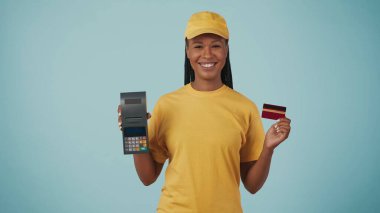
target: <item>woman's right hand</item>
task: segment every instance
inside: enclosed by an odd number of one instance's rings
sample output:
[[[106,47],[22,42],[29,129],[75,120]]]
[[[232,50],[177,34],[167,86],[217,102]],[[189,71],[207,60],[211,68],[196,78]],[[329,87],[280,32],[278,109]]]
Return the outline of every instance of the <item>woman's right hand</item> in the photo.
[[[118,125],[121,132],[122,130],[122,119],[121,112],[122,110],[121,105],[118,105],[118,110],[117,108],[118,116]],[[151,118],[151,114],[148,112],[146,116],[147,116],[147,119]]]

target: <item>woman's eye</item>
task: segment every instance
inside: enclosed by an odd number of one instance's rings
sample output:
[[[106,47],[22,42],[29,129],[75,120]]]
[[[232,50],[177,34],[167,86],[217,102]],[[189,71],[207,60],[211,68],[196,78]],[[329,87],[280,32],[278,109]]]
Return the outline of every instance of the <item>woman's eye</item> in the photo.
[[[199,49],[197,48],[202,48],[202,46],[201,45],[197,45],[193,47],[195,48]]]
[[[216,48],[220,48],[222,46],[220,45],[214,45],[211,47]]]

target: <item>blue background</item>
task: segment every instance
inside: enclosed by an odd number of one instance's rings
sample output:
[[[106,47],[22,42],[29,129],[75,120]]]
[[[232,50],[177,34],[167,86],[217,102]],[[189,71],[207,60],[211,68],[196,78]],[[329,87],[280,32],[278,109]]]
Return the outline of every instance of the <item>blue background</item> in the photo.
[[[247,212],[379,212],[380,174],[377,155],[380,150],[379,124],[380,84],[380,28],[379,1],[296,1],[44,1],[16,1],[0,0],[0,212],[153,212],[157,204],[164,175],[148,188],[140,182],[135,171],[132,156],[123,156],[121,134],[117,126],[117,108],[120,92],[146,90],[148,95],[148,110],[151,111],[159,96],[183,86],[184,39],[183,35],[187,20],[192,13],[203,10],[217,11],[226,18],[230,31],[230,51],[235,89],[253,100],[261,110],[263,102],[287,106],[287,116],[292,119],[292,132],[287,141],[276,149],[269,178],[260,192],[252,196],[241,187],[243,209]],[[265,129],[269,128],[273,121],[264,119]]]

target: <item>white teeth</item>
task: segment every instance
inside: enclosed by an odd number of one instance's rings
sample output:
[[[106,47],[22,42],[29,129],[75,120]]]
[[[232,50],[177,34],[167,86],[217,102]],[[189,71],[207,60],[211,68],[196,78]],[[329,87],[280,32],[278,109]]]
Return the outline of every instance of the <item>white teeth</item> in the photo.
[[[207,68],[211,67],[215,65],[215,63],[204,63],[206,64],[201,64],[201,66]]]

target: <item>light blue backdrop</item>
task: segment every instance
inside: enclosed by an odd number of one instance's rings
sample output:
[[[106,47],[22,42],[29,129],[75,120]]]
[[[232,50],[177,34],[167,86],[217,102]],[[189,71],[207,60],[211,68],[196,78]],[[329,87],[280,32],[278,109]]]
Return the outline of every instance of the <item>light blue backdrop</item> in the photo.
[[[380,174],[377,155],[380,150],[379,124],[380,84],[380,28],[379,1],[295,1],[68,1],[16,1],[0,0],[0,212],[153,212],[157,204],[163,179],[163,172],[158,181],[149,187],[143,186],[137,177],[131,156],[123,156],[121,134],[118,129],[116,109],[120,92],[146,90],[148,95],[148,108],[150,112],[159,96],[183,86],[184,36],[185,24],[192,13],[202,10],[217,11],[227,19],[231,33],[230,50],[235,89],[249,97],[261,108],[264,102],[287,106],[287,116],[292,119],[292,130],[290,138],[275,151],[270,175],[263,189],[255,195],[249,195],[242,186],[242,202],[245,212],[379,212]],[[266,130],[272,121],[264,120]]]

